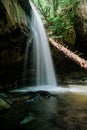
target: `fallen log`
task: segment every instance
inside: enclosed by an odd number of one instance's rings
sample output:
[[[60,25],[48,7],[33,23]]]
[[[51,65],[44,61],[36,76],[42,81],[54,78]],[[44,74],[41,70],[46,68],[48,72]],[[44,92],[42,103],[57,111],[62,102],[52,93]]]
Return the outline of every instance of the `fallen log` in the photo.
[[[86,69],[87,71],[87,60],[84,59],[80,57],[76,54],[65,47],[58,43],[53,40],[54,39],[49,38],[49,42],[54,46],[61,52],[65,55],[70,59],[77,63],[80,67]]]

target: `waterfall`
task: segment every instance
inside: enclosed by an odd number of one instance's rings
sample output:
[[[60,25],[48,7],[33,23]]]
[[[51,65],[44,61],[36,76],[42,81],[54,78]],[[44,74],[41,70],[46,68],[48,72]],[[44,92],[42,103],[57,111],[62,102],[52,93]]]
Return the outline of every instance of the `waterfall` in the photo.
[[[31,10],[32,8],[31,14],[32,18],[31,16],[31,28],[33,36],[34,53],[33,57],[34,65],[36,72],[36,76],[35,74],[36,80],[36,87],[32,86],[27,87],[25,86],[24,88],[20,88],[13,90],[9,91],[12,92],[36,92],[41,90],[42,91],[48,91],[55,94],[56,93],[69,93],[67,92],[76,93],[87,94],[87,89],[86,89],[87,87],[86,86],[82,88],[81,89],[81,85],[73,84],[75,85],[68,85],[68,87],[64,86],[66,87],[57,86],[55,74],[52,60],[50,51],[49,44],[47,39],[45,30],[42,22],[38,12],[36,8],[32,2],[30,0]],[[25,56],[26,54],[25,61],[25,69],[27,72],[26,67],[27,69],[27,64],[28,56],[29,46],[31,42],[31,41],[28,40],[26,48],[26,51]],[[24,76],[24,78],[26,74],[24,73],[25,74]]]
[[[53,64],[51,55],[49,45],[46,34],[43,24],[43,22],[42,22],[37,9],[34,4],[30,1],[31,9],[32,10],[31,13],[31,28],[33,36],[34,52],[34,63],[36,75],[35,74],[36,80],[36,85],[52,85],[56,86],[57,85],[56,80]]]

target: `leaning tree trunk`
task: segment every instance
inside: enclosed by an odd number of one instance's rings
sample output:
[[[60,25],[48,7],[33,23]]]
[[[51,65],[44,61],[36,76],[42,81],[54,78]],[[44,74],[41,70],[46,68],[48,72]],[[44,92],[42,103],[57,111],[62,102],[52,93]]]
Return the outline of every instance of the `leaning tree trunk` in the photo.
[[[61,52],[69,58],[75,62],[82,68],[86,69],[87,71],[87,61],[84,59],[80,57],[76,54],[73,52],[69,50],[65,47],[58,43],[53,40],[54,39],[49,38],[50,43],[54,46]]]

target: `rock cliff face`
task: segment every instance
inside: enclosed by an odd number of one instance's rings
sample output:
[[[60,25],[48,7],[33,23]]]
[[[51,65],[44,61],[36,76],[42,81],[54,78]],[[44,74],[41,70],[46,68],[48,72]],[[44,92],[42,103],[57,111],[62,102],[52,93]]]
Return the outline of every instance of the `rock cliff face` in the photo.
[[[87,0],[80,0],[80,5],[78,9],[77,10],[77,18],[75,22],[76,25],[75,26],[76,31],[77,35],[77,48],[80,48],[81,52],[83,49],[83,54],[84,52],[87,56],[87,49],[86,51],[87,43]]]
[[[86,35],[87,33],[87,0],[81,0],[80,3],[79,10],[76,11],[78,11],[78,15],[82,24],[82,29],[79,25],[80,29],[81,30],[77,30],[81,32],[78,32],[82,35]]]
[[[0,13],[1,11],[0,18],[0,83],[1,85],[8,82],[8,79],[10,83],[13,79],[14,80],[18,79],[18,76],[22,75],[24,58],[25,51],[27,40],[28,39],[30,35],[29,20],[30,7],[29,2],[28,0],[0,0]]]

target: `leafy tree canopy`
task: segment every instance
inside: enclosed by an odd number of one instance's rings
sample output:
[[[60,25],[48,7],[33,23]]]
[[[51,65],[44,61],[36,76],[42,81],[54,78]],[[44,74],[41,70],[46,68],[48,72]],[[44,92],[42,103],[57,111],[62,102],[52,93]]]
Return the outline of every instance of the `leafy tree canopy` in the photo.
[[[80,0],[33,0],[34,2],[37,6],[44,18],[48,26],[48,29],[53,32],[53,33],[59,35],[57,36],[62,36],[64,31],[70,28],[71,28],[71,27],[74,23],[74,22],[76,15],[76,9],[77,9],[80,2]]]

